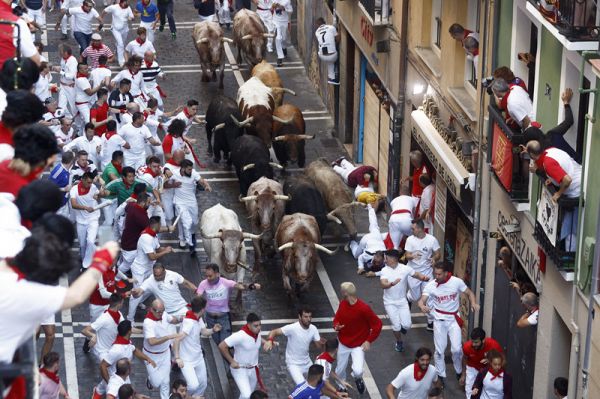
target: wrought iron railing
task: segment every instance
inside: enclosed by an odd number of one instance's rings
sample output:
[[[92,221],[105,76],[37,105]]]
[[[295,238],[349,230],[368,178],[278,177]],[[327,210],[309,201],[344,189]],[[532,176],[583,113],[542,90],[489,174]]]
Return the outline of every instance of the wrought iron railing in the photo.
[[[380,25],[387,25],[391,23],[391,0],[359,0],[359,1],[364,9],[370,17],[373,22],[373,25],[377,26]]]
[[[538,0],[528,0],[537,7],[539,11],[545,18],[556,26],[560,33],[566,37],[569,41],[597,41],[600,37],[600,28],[596,22],[597,7],[596,4],[597,0],[560,0],[558,7],[550,5],[542,7]]]

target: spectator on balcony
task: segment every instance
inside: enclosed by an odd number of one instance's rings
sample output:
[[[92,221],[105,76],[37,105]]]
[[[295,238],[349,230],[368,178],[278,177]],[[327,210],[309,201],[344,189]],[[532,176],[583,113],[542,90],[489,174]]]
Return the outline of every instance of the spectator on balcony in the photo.
[[[479,39],[479,33],[466,29],[461,25],[457,23],[453,23],[449,28],[449,32],[453,39],[461,43],[464,48],[464,42],[468,37],[474,38],[478,43]]]
[[[411,165],[413,169],[412,175],[404,178],[402,182],[412,182],[411,189],[411,195],[414,197],[421,198],[422,193],[424,189],[419,182],[421,175],[429,175],[428,169],[423,159],[423,153],[419,150],[412,150],[409,155]]]
[[[554,397],[558,399],[566,399],[568,394],[568,381],[566,378],[562,377],[556,377],[553,384],[554,388]]]
[[[520,328],[524,328],[532,326],[536,326],[538,323],[539,303],[538,296],[534,293],[525,293],[521,298],[521,302],[526,309],[526,311],[520,318],[517,322],[516,326]]]
[[[467,58],[473,62],[474,67],[476,76],[477,76],[478,72],[479,45],[479,41],[473,36],[467,36],[463,41],[463,46],[467,54]]]
[[[495,97],[498,108],[505,113],[506,124],[514,128],[526,129],[531,123],[535,121],[535,114],[532,102],[528,94],[520,85],[514,84],[509,84],[505,79],[499,78],[492,83],[492,91]]]
[[[328,83],[334,85],[339,85],[339,80],[336,75],[336,62],[338,61],[337,44],[339,43],[340,37],[339,33],[334,25],[328,25],[323,18],[319,18],[316,22],[317,28],[315,34],[318,44],[318,53],[320,60],[324,62],[327,66]]]
[[[498,68],[494,71],[492,75],[493,79],[499,79],[499,78],[503,79],[510,85],[517,85],[521,87],[527,91],[527,87],[524,81],[520,78],[515,76],[513,72],[508,66],[503,66]]]
[[[578,198],[580,194],[582,167],[571,157],[565,151],[552,147],[543,150],[541,144],[536,139],[528,142],[526,148],[530,158],[534,161],[534,165],[530,166],[530,171],[534,172],[539,168],[547,177],[545,184],[548,186],[552,185],[556,188],[556,192],[552,196],[552,201],[557,202],[563,194],[568,198]],[[565,240],[565,250],[573,253],[576,249],[578,207],[564,208],[563,211],[560,236],[560,240]]]
[[[577,153],[565,139],[564,136],[573,124],[574,122],[573,113],[570,104],[573,95],[573,91],[569,88],[566,88],[560,96],[564,106],[564,119],[561,123],[544,134],[544,133],[539,127],[531,126],[524,130],[524,142],[526,143],[533,140],[537,140],[540,144],[543,151],[551,147],[555,147],[565,152],[578,163],[581,163],[581,154]],[[522,150],[525,150],[524,145]]]

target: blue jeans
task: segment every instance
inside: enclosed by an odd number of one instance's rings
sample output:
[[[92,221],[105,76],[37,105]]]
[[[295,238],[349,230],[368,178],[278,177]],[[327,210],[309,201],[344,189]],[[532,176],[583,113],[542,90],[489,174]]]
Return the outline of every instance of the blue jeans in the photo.
[[[212,328],[216,324],[221,324],[221,330],[211,335],[217,345],[232,334],[232,329],[230,319],[230,314],[226,313],[218,317],[213,317],[206,313],[205,316],[206,324],[208,329]]]
[[[73,32],[75,40],[76,40],[80,48],[80,54],[89,46],[91,42],[91,38],[92,34],[86,34],[82,32],[78,32],[76,31],[74,32]]]

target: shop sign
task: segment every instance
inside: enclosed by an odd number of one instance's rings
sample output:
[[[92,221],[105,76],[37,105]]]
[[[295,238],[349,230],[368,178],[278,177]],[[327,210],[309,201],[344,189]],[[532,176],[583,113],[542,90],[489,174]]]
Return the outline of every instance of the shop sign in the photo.
[[[548,239],[553,246],[556,246],[557,241],[558,219],[559,205],[552,200],[552,195],[546,187],[542,187],[540,199],[538,204],[537,221],[542,227]]]
[[[510,193],[512,189],[513,165],[512,143],[500,128],[497,123],[493,122],[492,162],[492,167],[496,175],[505,189]]]
[[[536,287],[537,290],[541,292],[541,271],[539,267],[539,260],[537,244],[533,241],[533,228],[529,235],[520,231],[521,227],[520,219],[515,214],[505,213],[501,210],[498,210],[497,222],[499,231],[506,241],[513,253]],[[524,237],[529,238],[528,242]]]
[[[442,179],[455,198],[460,201],[461,195],[461,187],[465,184],[469,177],[469,173],[454,154],[448,145],[439,134],[429,119],[422,110],[417,110],[410,113],[414,122],[412,129],[412,134],[417,142],[423,150],[426,156],[436,171],[437,178]]]
[[[361,28],[361,35],[365,41],[366,41],[369,46],[372,46],[374,38],[374,32],[370,22],[369,21],[365,16],[361,16],[360,26]]]

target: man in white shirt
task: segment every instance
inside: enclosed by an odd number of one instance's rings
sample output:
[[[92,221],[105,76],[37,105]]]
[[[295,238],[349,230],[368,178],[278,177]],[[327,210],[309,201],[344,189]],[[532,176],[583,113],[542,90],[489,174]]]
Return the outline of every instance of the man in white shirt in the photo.
[[[136,39],[133,40],[128,43],[125,48],[125,61],[128,62],[130,57],[135,56],[143,59],[144,55],[148,50],[156,54],[155,48],[150,40],[147,40],[147,32],[146,28],[141,26],[136,31],[137,35]]]
[[[144,79],[144,83],[148,96],[157,100],[159,108],[163,109],[163,102],[161,94],[161,89],[159,86],[157,81],[159,77],[164,80],[165,74],[158,63],[155,59],[155,52],[148,50],[143,55],[143,59],[144,61],[140,70]]]
[[[567,399],[568,391],[568,382],[567,378],[561,377],[556,377],[553,384],[554,388],[554,397],[558,399]]]
[[[70,201],[77,227],[77,233],[80,249],[80,254],[82,261],[82,266],[85,270],[92,264],[92,257],[96,249],[95,242],[98,230],[98,223],[100,216],[100,211],[94,208],[98,206],[99,189],[93,184],[94,176],[91,172],[85,172],[82,177],[80,182],[71,188],[70,195]]]
[[[171,316],[182,317],[188,312],[188,302],[182,297],[179,286],[183,285],[194,293],[198,289],[195,285],[187,280],[180,274],[170,270],[166,270],[164,266],[159,263],[155,263],[153,267],[153,275],[145,280],[140,287],[132,289],[132,296],[138,297],[146,292],[151,293],[156,297],[162,300],[167,313]]]
[[[105,55],[100,55],[98,58],[98,66],[90,72],[89,76],[91,83],[94,87],[100,85],[104,83],[103,87],[108,87],[110,82],[110,78],[112,75],[111,71],[108,65],[108,57]]]
[[[349,247],[355,259],[357,259],[358,265],[357,273],[361,274],[365,273],[365,265],[370,269],[375,269],[379,270],[383,264],[383,255],[382,251],[386,251],[386,247],[378,225],[376,213],[370,203],[367,206],[369,221],[369,233],[365,234],[360,241],[350,240]]]
[[[528,93],[522,87],[517,84],[508,84],[503,78],[496,78],[491,86],[498,106],[501,110],[506,112],[507,124],[515,124],[522,129],[526,129],[531,123],[535,121],[535,113],[533,105]]]
[[[282,334],[287,337],[286,353],[285,358],[288,371],[296,385],[303,383],[310,367],[313,363],[309,355],[309,349],[311,342],[315,342],[321,349],[325,341],[324,337],[322,340],[317,329],[311,322],[312,318],[312,311],[305,307],[301,307],[298,312],[298,322],[286,325],[277,329],[271,330],[266,342],[262,348],[266,351],[270,351],[274,344],[274,338]]]
[[[63,151],[74,151],[78,152],[83,150],[87,152],[89,160],[98,167],[100,166],[100,156],[102,152],[102,142],[101,138],[95,135],[95,128],[93,123],[87,122],[84,127],[84,135],[76,138],[69,143],[63,146]]]
[[[80,47],[80,54],[90,45],[92,33],[92,22],[95,18],[99,24],[98,31],[102,31],[103,22],[98,13],[94,8],[93,2],[89,0],[85,0],[81,7],[72,7],[65,10],[61,10],[61,13],[66,15],[73,16],[72,23],[73,35]],[[60,19],[56,27],[57,31]]]
[[[144,124],[144,115],[140,112],[135,112],[132,116],[132,123],[123,126],[119,131],[119,135],[130,145],[129,149],[124,148],[124,166],[130,166],[136,170],[145,165],[146,156],[145,147],[147,141],[155,146],[159,146],[160,142],[153,138],[149,130]]]
[[[88,345],[99,362],[103,359],[105,355],[111,347],[117,336],[117,325],[125,319],[120,311],[123,304],[123,298],[116,294],[112,294],[109,299],[109,307],[93,322],[82,330],[82,334],[90,340]]]
[[[76,153],[76,160],[70,170],[69,184],[72,186],[76,185],[81,179],[84,173],[89,172],[95,177],[98,173],[95,165],[88,160],[89,153],[85,150],[78,150]]]
[[[416,271],[430,278],[433,276],[433,264],[442,260],[442,256],[439,243],[435,237],[424,232],[424,224],[422,219],[415,219],[412,223],[412,229],[413,235],[407,238],[405,246],[405,257],[408,261],[407,265]],[[425,284],[423,281],[429,281],[410,278],[408,281],[409,288],[408,299],[411,303],[417,300],[421,297],[423,288]],[[428,329],[432,329],[433,315],[428,315]]]
[[[92,87],[89,80],[89,68],[87,64],[81,63],[78,66],[78,71],[75,83],[75,102],[78,112],[78,116],[83,121],[82,125],[90,122],[90,108],[97,92],[105,84],[102,81],[98,86]]]
[[[318,44],[318,55],[320,60],[326,63],[327,67],[328,80],[328,84],[339,85],[339,81],[336,77],[336,63],[338,59],[338,55],[336,47],[340,37],[335,26],[326,24],[324,18],[320,18],[316,21],[317,27],[315,34]]]
[[[524,294],[521,298],[521,302],[526,309],[526,311],[520,318],[515,325],[520,328],[524,328],[532,326],[537,326],[538,322],[539,310],[539,301],[538,297],[535,293],[529,292]]]
[[[389,218],[388,225],[389,232],[386,237],[385,241],[387,249],[396,249],[400,248],[402,240],[410,235],[412,222],[419,199],[410,195],[410,190],[407,184],[403,184],[400,188],[400,195],[390,202],[390,206],[392,211]]]
[[[423,313],[433,313],[434,321],[433,329],[435,349],[435,367],[439,378],[446,378],[446,369],[444,357],[449,336],[451,346],[452,360],[457,376],[462,375],[462,364],[461,327],[463,323],[459,313],[460,301],[460,296],[463,292],[469,298],[471,310],[476,313],[480,308],[473,293],[460,278],[455,277],[449,272],[443,262],[437,262],[434,267],[434,280],[427,283],[418,304]],[[431,297],[433,307],[426,306],[426,301]]]
[[[273,38],[272,36],[275,30],[275,26],[273,22],[272,7],[275,0],[252,0],[256,7],[256,12],[262,21],[266,28],[269,35],[272,35],[268,38],[267,45],[267,50],[269,53],[273,52]]]
[[[397,399],[427,399],[429,391],[433,384],[439,380],[434,366],[430,364],[432,356],[431,349],[422,347],[417,350],[415,357],[415,362],[401,370],[395,379],[387,386],[386,391],[387,399],[393,399],[396,397],[394,391],[399,390]]]
[[[129,5],[128,0],[120,0],[117,4],[113,4],[107,7],[102,12],[101,17],[103,20],[106,14],[111,14],[111,31],[115,39],[117,54],[118,65],[122,68],[125,63],[125,44],[127,41],[127,37],[129,30],[129,21],[133,21],[134,17],[133,11]]]
[[[171,353],[170,348],[173,339],[178,337],[174,324],[178,324],[184,317],[174,317],[167,314],[163,302],[159,299],[155,299],[152,303],[151,307],[144,320],[143,325],[144,338],[143,347],[143,353],[155,362],[157,366],[146,365],[149,385],[160,388],[160,399],[168,399],[170,387]]]
[[[172,157],[164,164],[163,175],[164,180],[163,187],[163,193],[161,194],[161,198],[163,205],[166,220],[166,224],[170,225],[173,221],[175,217],[175,209],[173,203],[175,188],[181,186],[181,183],[175,181],[173,177],[175,174],[179,174],[181,161],[186,158],[183,150],[175,150]],[[180,233],[182,228],[178,226]],[[169,130],[172,129],[170,125]]]
[[[407,333],[412,325],[411,315],[407,300],[407,294],[410,279],[417,279],[424,282],[429,281],[429,277],[418,272],[408,266],[399,263],[400,253],[397,249],[387,250],[385,257],[385,262],[386,266],[381,270],[380,277],[380,284],[383,289],[383,301],[384,307],[392,325],[392,331],[396,340],[394,349],[398,352],[403,352],[404,348],[402,339],[402,335]]]
[[[181,371],[188,385],[188,392],[193,396],[203,396],[207,386],[207,375],[206,366],[200,341],[200,337],[209,337],[214,333],[220,331],[221,327],[218,323],[209,330],[202,319],[207,304],[206,299],[200,296],[195,296],[191,302],[191,308],[186,314],[182,322],[180,334],[175,338],[173,347],[177,364]]]
[[[153,193],[160,193],[163,179],[160,160],[157,156],[148,156],[146,159],[146,165],[140,168],[136,171],[136,175],[140,180],[144,182],[153,189]],[[154,197],[151,205],[148,209],[148,216],[157,216],[161,217],[162,226],[166,226],[165,215],[163,208],[162,209],[161,197]]]
[[[129,379],[131,365],[129,360],[125,358],[116,361],[116,372],[110,378],[107,385],[106,392],[106,399],[117,399],[118,395],[119,389],[122,385],[131,383],[130,378]]]
[[[290,0],[274,0],[272,7],[272,19],[274,27],[276,31],[276,36],[275,40],[277,55],[277,66],[282,66],[284,57],[287,56],[287,50],[285,46],[287,38],[289,19],[289,14],[293,12],[292,4]]]
[[[136,256],[131,265],[131,270],[134,281],[134,288],[138,288],[150,275],[155,262],[159,259],[167,254],[172,252],[171,246],[161,247],[157,234],[160,230],[160,218],[152,216],[149,220],[149,226],[143,231],[138,240]],[[133,321],[137,307],[149,294],[145,293],[140,296],[130,298],[128,315],[127,319]]]
[[[261,325],[261,321],[259,316],[254,313],[249,313],[246,319],[246,323],[241,330],[236,332],[222,341],[218,346],[221,353],[230,365],[231,374],[240,392],[239,399],[249,399],[258,381],[260,381],[259,376],[258,362],[261,345],[268,342],[260,337]],[[234,348],[234,356],[232,357],[230,352],[230,348]]]
[[[64,110],[67,110],[72,118],[77,114],[77,108],[75,102],[75,81],[78,69],[78,64],[77,59],[73,56],[71,47],[64,45],[63,44],[60,51],[61,57],[60,66],[53,66],[52,69],[55,72],[59,72],[60,76],[60,87],[58,101],[58,106]]]
[[[186,159],[181,161],[179,173],[173,174],[173,180],[180,185],[174,189],[174,197],[173,201],[178,215],[180,215],[179,227],[180,225],[179,233],[180,247],[182,243],[189,245],[191,256],[195,256],[195,251],[196,241],[195,234],[199,218],[198,209],[198,203],[196,197],[196,190],[199,183],[207,191],[212,191],[210,184],[196,171],[193,168],[193,163]]]
[[[422,174],[419,178],[419,182],[423,190],[417,213],[424,223],[424,228],[426,233],[433,234],[433,215],[434,211],[435,189],[435,185],[429,174]]]
[[[126,68],[120,71],[111,81],[111,86],[114,88],[121,80],[126,79],[130,81],[131,83],[129,91],[135,102],[140,106],[140,110],[146,109],[146,90],[142,74],[140,70],[142,62],[142,58],[135,56],[130,56],[126,62]]]

